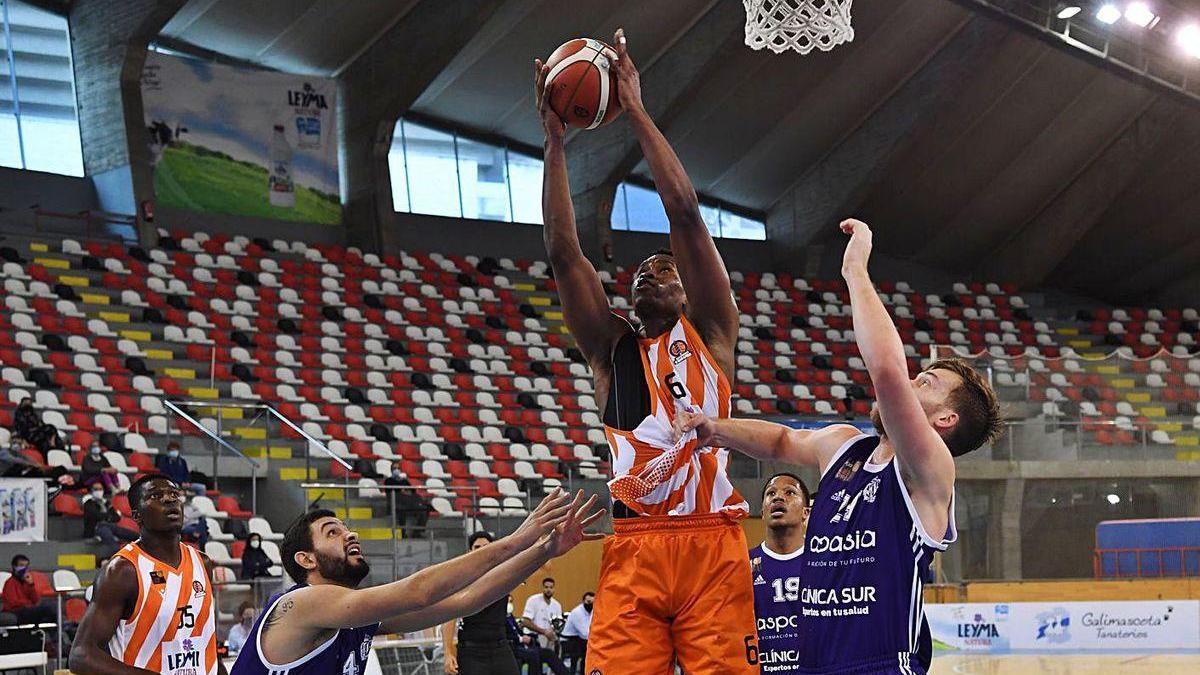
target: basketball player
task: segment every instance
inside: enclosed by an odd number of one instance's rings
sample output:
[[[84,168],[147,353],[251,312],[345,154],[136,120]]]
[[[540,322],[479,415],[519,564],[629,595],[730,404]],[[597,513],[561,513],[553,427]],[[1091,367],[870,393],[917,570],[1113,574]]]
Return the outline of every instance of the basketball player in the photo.
[[[851,219],[840,225],[849,238],[841,270],[849,288],[855,337],[878,397],[871,416],[879,435],[863,435],[853,426],[834,425],[815,431],[797,430],[764,421],[712,419],[705,414],[683,413],[675,434],[695,433],[702,444],[735,448],[756,458],[814,466],[821,472],[817,499],[811,511],[797,597],[800,602],[800,664],[805,673],[926,673],[932,648],[922,604],[922,586],[930,572],[930,558],[956,540],[953,512],[955,459],[996,438],[1003,425],[994,391],[980,375],[959,359],[937,360],[910,381],[901,340],[867,273],[873,235],[865,223]]]
[[[800,614],[799,591],[801,560],[809,510],[810,495],[807,487],[797,475],[781,471],[772,476],[763,487],[762,519],[766,522],[767,532],[765,541],[750,551],[759,644],[759,662],[763,673],[800,673],[798,623]]]
[[[635,272],[632,297],[640,328],[611,312],[598,274],[581,250],[577,234],[564,154],[563,123],[546,102],[545,83],[550,70],[535,60],[535,94],[545,133],[543,208],[546,246],[562,302],[566,324],[592,369],[595,390],[611,451],[615,478],[611,482],[615,536],[606,540],[585,669],[591,675],[624,675],[635,663],[638,674],[659,675],[670,672],[675,656],[687,673],[758,673],[751,579],[744,534],[737,521],[748,514],[748,506],[726,477],[727,450],[701,446],[693,438],[672,442],[672,421],[678,410],[691,404],[713,418],[728,417],[738,316],[725,266],[700,214],[696,193],[678,158],[642,105],[638,72],[629,56],[623,31],[617,31],[615,68],[621,104],[652,172],[669,221],[672,252],[656,253],[641,263]]]
[[[181,543],[183,493],[179,486],[163,475],[151,474],[136,480],[128,494],[134,518],[140,526],[140,538],[120,549],[105,565],[95,583],[93,599],[81,621],[69,657],[69,669],[77,675],[211,675],[227,673],[217,657],[216,604],[212,582],[212,561],[193,547]]]
[[[232,670],[234,675],[361,675],[364,671],[375,632],[400,633],[428,628],[453,618],[472,615],[505,596],[537,568],[584,540],[601,537],[582,532],[604,512],[588,513],[596,501],[595,495],[584,504],[581,491],[574,499],[557,489],[545,498],[514,533],[489,545],[394,582],[359,590],[355,588],[370,571],[356,535],[328,510],[313,510],[301,516],[287,530],[281,548],[282,565],[298,584],[273,598],[256,622]]]

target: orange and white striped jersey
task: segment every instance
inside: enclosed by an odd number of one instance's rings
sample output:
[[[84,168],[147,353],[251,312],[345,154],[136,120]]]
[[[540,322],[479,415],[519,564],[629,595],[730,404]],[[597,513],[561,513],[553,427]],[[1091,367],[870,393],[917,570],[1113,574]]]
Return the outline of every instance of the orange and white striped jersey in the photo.
[[[689,432],[677,443],[672,442],[672,423],[677,411],[692,406],[712,418],[729,418],[731,409],[731,385],[688,318],[682,316],[671,330],[653,339],[639,339],[643,371],[650,396],[650,412],[631,432],[605,426],[605,432],[611,449],[614,478],[608,482],[612,496],[641,515],[676,516],[723,512],[740,518],[749,514],[748,504],[734,488],[727,475],[728,449],[698,446],[694,432]]]
[[[143,668],[164,675],[215,675],[217,671],[217,644],[213,587],[200,554],[194,547],[180,543],[180,562],[178,567],[172,567],[148,554],[135,542],[126,545],[115,554],[132,563],[137,571],[138,594],[134,610],[130,618],[121,620],[108,646],[110,655],[127,665]]]

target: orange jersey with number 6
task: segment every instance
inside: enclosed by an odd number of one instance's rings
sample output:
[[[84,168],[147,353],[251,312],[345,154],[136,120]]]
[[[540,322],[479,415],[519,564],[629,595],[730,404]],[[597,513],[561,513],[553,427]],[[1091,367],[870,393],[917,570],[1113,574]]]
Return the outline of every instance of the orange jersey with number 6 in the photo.
[[[614,478],[608,483],[612,496],[641,515],[694,515],[723,512],[736,517],[748,515],[748,504],[734,488],[727,475],[728,450],[724,448],[700,447],[691,431],[676,443],[672,442],[672,424],[677,411],[691,406],[712,418],[729,418],[731,409],[731,387],[728,379],[712,356],[698,333],[686,317],[681,317],[671,330],[655,338],[639,340],[643,371],[650,396],[650,410],[633,431],[625,431],[608,426],[604,429],[611,449]]]

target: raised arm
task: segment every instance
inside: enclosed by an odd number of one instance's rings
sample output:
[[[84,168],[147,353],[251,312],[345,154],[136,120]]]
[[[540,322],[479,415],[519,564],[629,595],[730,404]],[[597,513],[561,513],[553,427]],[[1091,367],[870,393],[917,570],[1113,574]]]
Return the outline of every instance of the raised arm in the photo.
[[[742,419],[712,419],[700,413],[687,410],[677,414],[674,421],[673,440],[678,441],[684,434],[694,431],[701,446],[728,447],[759,460],[809,466],[824,472],[832,457],[843,444],[861,433],[857,428],[850,425],[835,424],[816,430],[797,429],[764,420]]]
[[[706,337],[725,338],[731,351],[738,327],[738,311],[732,295],[728,272],[701,215],[697,195],[692,183],[676,154],[647,112],[641,99],[640,76],[627,49],[627,41],[621,28],[614,37],[618,57],[613,67],[618,80],[618,95],[647,162],[670,223],[670,244],[688,301],[687,314]]]
[[[565,323],[590,364],[607,363],[614,342],[622,329],[621,321],[611,314],[606,294],[596,270],[583,253],[578,237],[567,171],[563,137],[564,123],[550,107],[545,92],[545,79],[550,69],[539,60],[534,60],[536,102],[545,133],[543,191],[544,241],[562,304]]]
[[[68,658],[68,667],[75,675],[156,675],[151,671],[126,665],[111,656],[107,649],[120,621],[136,601],[138,590],[136,572],[131,563],[120,557],[114,557],[104,566],[94,585],[94,596],[81,621]]]
[[[566,521],[537,544],[491,570],[462,590],[431,607],[387,620],[383,623],[384,632],[391,633],[416,631],[452,619],[468,616],[476,613],[508,594],[531,574],[550,560],[565,553],[582,541],[601,538],[601,534],[587,534],[583,530],[604,514],[603,510],[590,513],[598,498],[595,494],[584,504],[581,491],[572,503],[570,515]]]
[[[874,387],[880,416],[914,501],[926,501],[934,514],[944,511],[952,493],[955,474],[953,458],[944,441],[930,424],[910,379],[902,341],[868,274],[868,264],[872,246],[872,232],[865,223],[850,218],[841,224],[841,230],[851,236],[844,255],[842,274],[849,288],[856,342]]]
[[[480,549],[424,569],[396,582],[360,589],[354,589],[332,584],[310,586],[288,594],[289,602],[278,605],[269,619],[273,625],[286,617],[288,633],[369,625],[435,605],[503,563],[536,544],[541,537],[566,521],[570,511],[569,495],[557,490],[549,495],[514,533]]]

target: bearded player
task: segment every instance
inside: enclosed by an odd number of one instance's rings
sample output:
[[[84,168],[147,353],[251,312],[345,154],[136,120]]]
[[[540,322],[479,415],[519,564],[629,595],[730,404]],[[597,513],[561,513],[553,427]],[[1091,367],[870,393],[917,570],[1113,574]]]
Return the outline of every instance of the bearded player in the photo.
[[[669,673],[675,656],[688,673],[758,673],[752,589],[744,535],[738,521],[748,514],[748,506],[726,476],[727,450],[701,446],[693,437],[672,441],[672,420],[684,406],[693,406],[714,418],[728,417],[738,317],[726,268],[701,217],[696,192],[677,157],[642,105],[638,71],[629,57],[623,32],[617,31],[615,69],[621,105],[648,162],[669,220],[672,253],[655,254],[641,263],[635,272],[632,298],[640,328],[611,312],[599,277],[578,242],[564,154],[562,121],[548,106],[544,88],[548,69],[535,60],[537,102],[545,133],[543,208],[546,246],[563,307],[566,324],[589,363],[612,457],[614,478],[611,482],[615,535],[606,540],[585,670],[593,675],[619,675],[633,671],[651,675]]]
[[[799,593],[802,560],[810,499],[808,488],[798,476],[787,472],[780,472],[771,477],[763,487],[762,517],[766,524],[767,534],[764,542],[750,551],[759,644],[759,661],[763,673],[800,673],[798,621],[801,613]]]
[[[227,672],[217,658],[216,612],[211,561],[192,546],[181,543],[183,492],[171,479],[156,473],[141,477],[131,486],[128,494],[133,517],[140,527],[140,538],[120,549],[103,568],[95,583],[94,597],[81,621],[69,655],[69,669],[77,675],[212,675]]]
[[[841,270],[849,289],[855,336],[878,399],[871,413],[878,435],[862,435],[854,426],[834,425],[817,431],[797,430],[764,421],[712,419],[706,415],[686,413],[677,425],[676,434],[696,433],[702,444],[734,448],[761,459],[809,465],[821,471],[818,496],[811,512],[799,585],[801,665],[804,673],[925,673],[928,668],[932,647],[923,611],[921,587],[930,574],[931,557],[957,539],[953,514],[955,459],[998,437],[1003,425],[995,395],[988,383],[964,362],[954,359],[938,360],[910,380],[902,342],[867,273],[873,234],[864,222],[847,219],[840,228],[850,236]]]
[[[569,496],[556,490],[546,497],[514,533],[492,544],[391,583],[362,589],[356,588],[370,571],[357,536],[328,510],[310,511],[290,525],[281,546],[282,565],[298,584],[271,599],[255,624],[231,672],[235,675],[360,675],[364,672],[375,632],[393,633],[411,632],[475,613],[503,597],[540,566],[584,540],[600,537],[582,532],[604,512],[588,513],[597,497],[582,502],[582,491],[569,503]]]

